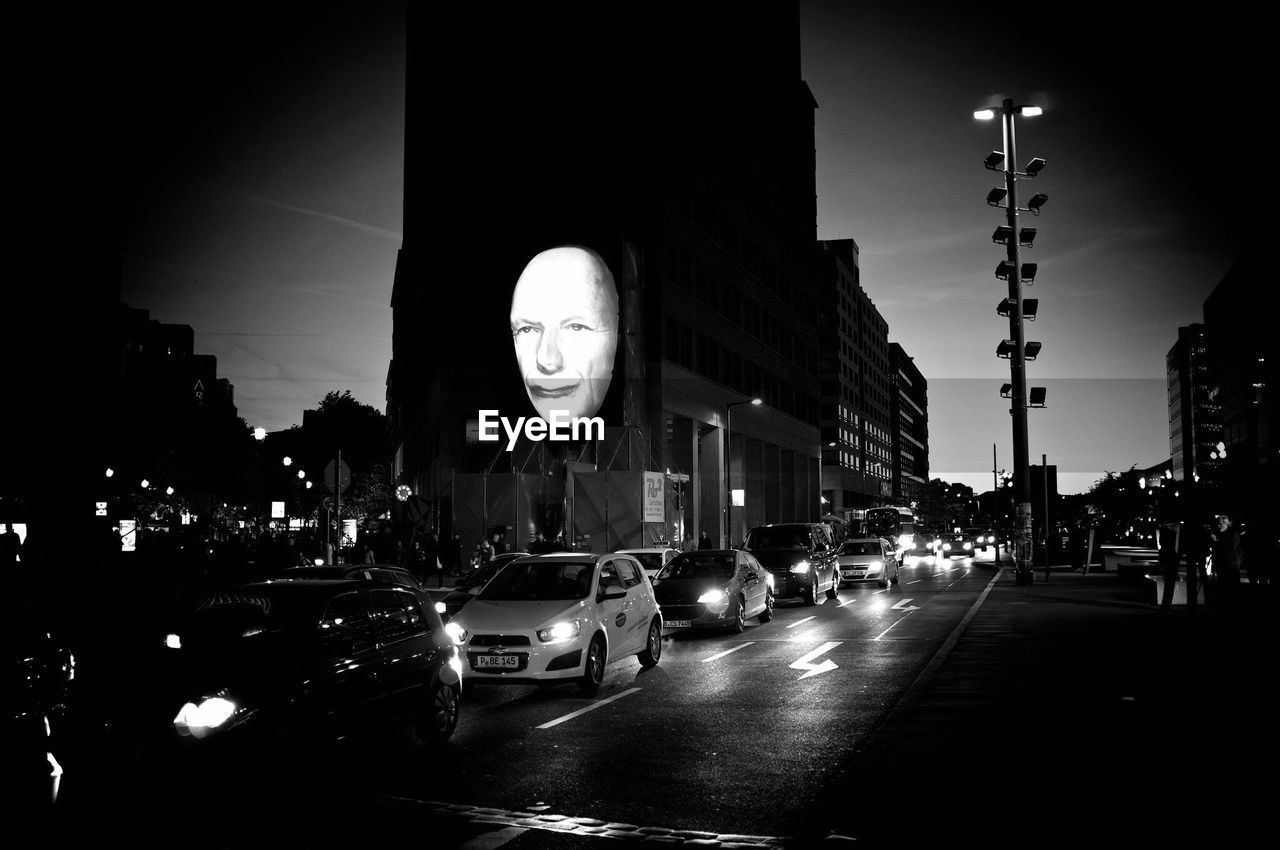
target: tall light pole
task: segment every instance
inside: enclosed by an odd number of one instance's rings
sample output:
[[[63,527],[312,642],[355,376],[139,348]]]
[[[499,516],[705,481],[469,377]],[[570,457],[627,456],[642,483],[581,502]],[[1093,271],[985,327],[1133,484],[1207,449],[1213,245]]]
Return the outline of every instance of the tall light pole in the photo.
[[[725,549],[731,545],[731,521],[732,499],[731,476],[731,412],[733,407],[744,405],[760,406],[763,402],[761,398],[757,397],[746,401],[732,402],[726,404],[725,476],[725,521],[724,525],[725,543]]]
[[[1015,105],[1011,99],[1004,99],[1000,107],[984,109],[974,113],[976,120],[991,120],[998,114],[1002,115],[1004,151],[990,154],[985,163],[989,170],[1003,170],[1005,187],[993,189],[987,199],[991,206],[1005,206],[1008,223],[993,234],[993,241],[1007,245],[1007,259],[997,267],[996,275],[1008,280],[1008,295],[998,308],[999,314],[1008,316],[1010,337],[1002,342],[996,354],[1010,358],[1014,467],[1014,481],[1016,516],[1013,552],[1016,584],[1030,584],[1032,580],[1032,519],[1030,497],[1029,444],[1027,415],[1028,401],[1025,364],[1029,349],[1024,330],[1023,279],[1034,279],[1034,263],[1024,269],[1019,250],[1021,245],[1030,246],[1035,234],[1034,228],[1029,233],[1018,231],[1018,212],[1025,211],[1038,215],[1048,196],[1035,194],[1023,209],[1018,206],[1017,177],[1034,177],[1044,166],[1045,160],[1034,158],[1023,173],[1016,171],[1015,115],[1032,116],[1041,114],[1040,106]],[[1033,358],[1040,349],[1039,343],[1031,343]]]

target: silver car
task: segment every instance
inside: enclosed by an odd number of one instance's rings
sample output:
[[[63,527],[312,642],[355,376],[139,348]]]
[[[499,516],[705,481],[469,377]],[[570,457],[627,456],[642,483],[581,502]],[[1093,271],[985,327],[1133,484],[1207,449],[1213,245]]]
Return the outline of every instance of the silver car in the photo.
[[[837,551],[837,556],[841,584],[869,581],[876,581],[881,588],[887,588],[891,584],[897,584],[899,580],[899,565],[893,545],[885,538],[852,538],[844,541]]]

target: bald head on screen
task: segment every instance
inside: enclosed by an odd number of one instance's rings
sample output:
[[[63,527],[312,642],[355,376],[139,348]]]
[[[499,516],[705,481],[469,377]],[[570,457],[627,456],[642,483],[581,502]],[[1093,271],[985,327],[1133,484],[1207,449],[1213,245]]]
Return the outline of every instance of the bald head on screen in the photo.
[[[529,261],[516,283],[511,306],[510,320],[516,356],[528,397],[542,418],[550,420],[554,411],[562,411],[570,417],[592,417],[599,411],[610,384],[617,345],[619,321],[618,295],[613,277],[599,253],[577,246],[562,246],[541,252]]]

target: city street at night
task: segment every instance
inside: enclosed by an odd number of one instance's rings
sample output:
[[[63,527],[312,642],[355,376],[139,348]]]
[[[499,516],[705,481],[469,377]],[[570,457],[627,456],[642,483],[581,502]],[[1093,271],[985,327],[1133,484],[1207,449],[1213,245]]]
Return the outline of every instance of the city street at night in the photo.
[[[281,2],[20,7],[14,25],[13,260],[4,301],[5,465],[0,477],[0,568],[11,582],[5,620],[7,846],[525,850],[662,844],[695,847],[1249,847],[1266,840],[1280,741],[1273,694],[1280,553],[1276,348],[1261,254],[1240,219],[1240,185],[1225,165],[1266,149],[1257,112],[1266,27],[1231,0],[1190,15],[1148,4],[900,4],[830,0],[472,4]]]

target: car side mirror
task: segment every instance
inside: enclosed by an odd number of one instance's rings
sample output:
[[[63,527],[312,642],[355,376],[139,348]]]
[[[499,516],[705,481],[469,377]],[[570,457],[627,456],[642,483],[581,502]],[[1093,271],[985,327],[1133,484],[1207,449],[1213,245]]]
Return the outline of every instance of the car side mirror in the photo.
[[[626,597],[626,591],[624,588],[616,587],[603,588],[600,595],[600,600],[620,599]]]

